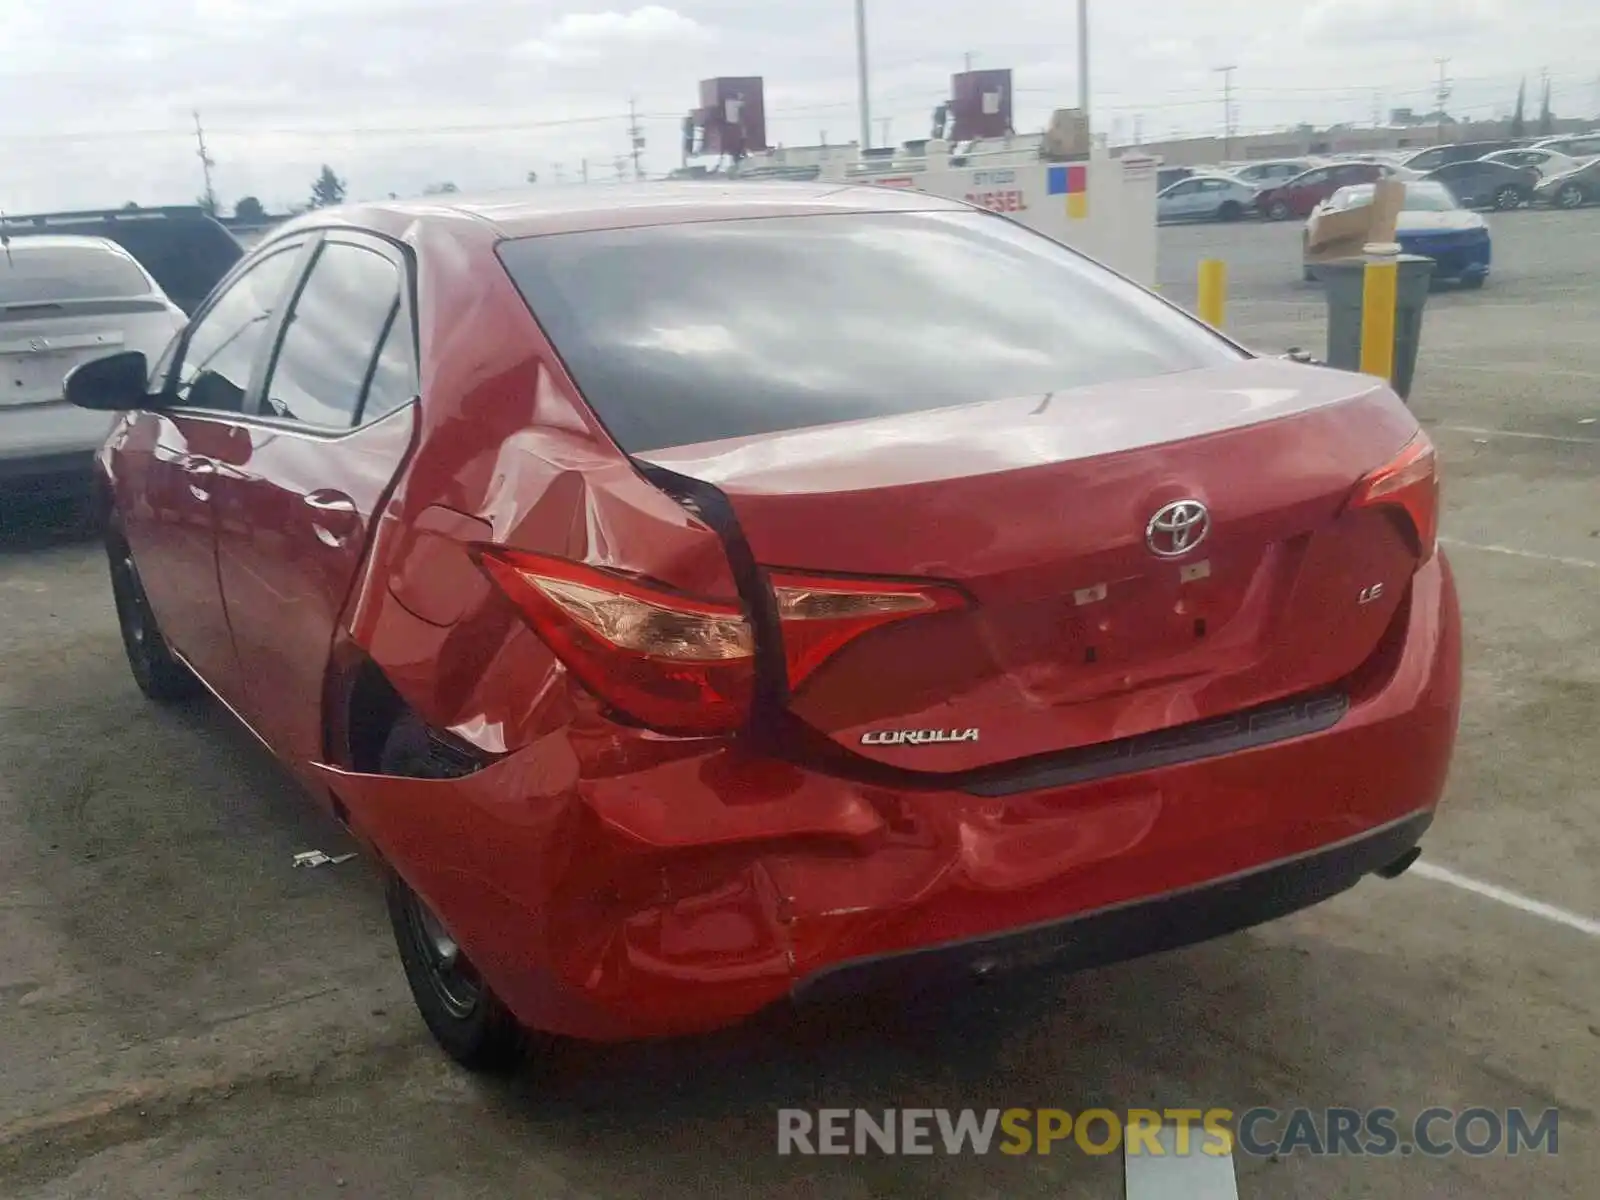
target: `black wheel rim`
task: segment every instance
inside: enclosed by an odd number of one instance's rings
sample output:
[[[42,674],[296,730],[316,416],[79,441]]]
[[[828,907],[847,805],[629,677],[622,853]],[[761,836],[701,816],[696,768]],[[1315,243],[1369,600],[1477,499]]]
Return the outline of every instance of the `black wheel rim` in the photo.
[[[1503,189],[1497,199],[1497,206],[1503,210],[1510,209],[1514,207],[1518,204],[1519,200],[1518,194],[1512,189]]]
[[[449,1014],[460,1021],[471,1017],[481,1002],[483,988],[480,978],[450,934],[415,894],[408,892],[405,905],[407,931],[432,989]]]

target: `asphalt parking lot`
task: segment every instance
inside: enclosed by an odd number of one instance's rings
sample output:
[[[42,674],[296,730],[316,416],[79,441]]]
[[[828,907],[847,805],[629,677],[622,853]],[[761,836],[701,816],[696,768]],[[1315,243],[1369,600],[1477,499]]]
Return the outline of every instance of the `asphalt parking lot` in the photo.
[[[778,1012],[745,1030],[691,1042],[562,1054],[544,1073],[497,1085],[470,1080],[444,1062],[413,1013],[372,876],[362,863],[296,871],[295,852],[346,844],[214,705],[160,712],[140,700],[122,659],[100,552],[55,508],[0,511],[0,1196],[26,1200],[74,1197],[601,1197],[949,1198],[1122,1196],[1122,1159],[1060,1147],[1050,1157],[779,1158],[774,1151],[778,1107],[1349,1108],[1560,1108],[1557,1155],[1235,1158],[1242,1198],[1592,1196],[1600,1170],[1600,733],[1600,210],[1494,216],[1496,271],[1483,292],[1440,293],[1430,302],[1413,404],[1441,448],[1445,472],[1445,536],[1465,608],[1467,701],[1451,785],[1420,869],[1392,882],[1373,880],[1321,907],[1219,942],[1083,975],[970,989],[937,1008],[872,1002],[801,1016]],[[1230,263],[1229,330],[1259,350],[1321,349],[1321,296],[1299,280],[1298,224],[1184,227],[1161,232],[1163,293],[1189,303],[1199,257]]]

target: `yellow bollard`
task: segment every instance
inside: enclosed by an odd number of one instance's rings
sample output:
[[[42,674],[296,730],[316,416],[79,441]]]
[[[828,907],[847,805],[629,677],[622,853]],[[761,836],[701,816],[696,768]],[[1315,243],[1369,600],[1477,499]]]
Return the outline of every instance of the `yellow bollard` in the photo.
[[[1361,371],[1393,382],[1398,272],[1398,265],[1392,258],[1387,261],[1369,261],[1364,269],[1361,341]]]
[[[1202,320],[1219,330],[1223,328],[1225,317],[1226,291],[1226,263],[1217,259],[1205,259],[1200,262],[1198,286],[1198,314]]]

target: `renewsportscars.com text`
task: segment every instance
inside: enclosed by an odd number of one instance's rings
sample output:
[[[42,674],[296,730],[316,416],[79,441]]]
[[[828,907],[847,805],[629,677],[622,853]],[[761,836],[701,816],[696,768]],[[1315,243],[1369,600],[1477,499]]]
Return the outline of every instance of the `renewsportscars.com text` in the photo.
[[[994,1152],[1009,1155],[1062,1153],[1226,1156],[1238,1151],[1248,1156],[1411,1156],[1557,1154],[1560,1112],[1553,1108],[1534,1114],[1517,1109],[1431,1107],[1408,1119],[1392,1108],[1276,1109],[1261,1107],[1237,1113],[1230,1109],[1089,1109],[1076,1112],[1064,1109],[779,1109],[777,1130],[779,1155],[984,1155]],[[1172,1131],[1170,1152],[1158,1136],[1164,1125]]]

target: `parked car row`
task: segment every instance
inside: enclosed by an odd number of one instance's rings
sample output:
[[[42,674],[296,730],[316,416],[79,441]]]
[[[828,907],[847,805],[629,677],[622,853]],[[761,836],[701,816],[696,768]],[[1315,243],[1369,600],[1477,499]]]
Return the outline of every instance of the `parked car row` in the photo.
[[[1158,173],[1158,221],[1235,220],[1254,214],[1273,221],[1306,217],[1342,188],[1370,184],[1384,178],[1437,182],[1447,188],[1463,208],[1505,211],[1534,204],[1573,209],[1600,200],[1600,131],[1582,135],[1448,144],[1410,151],[1278,159],[1200,167],[1164,167]]]

